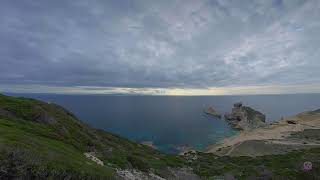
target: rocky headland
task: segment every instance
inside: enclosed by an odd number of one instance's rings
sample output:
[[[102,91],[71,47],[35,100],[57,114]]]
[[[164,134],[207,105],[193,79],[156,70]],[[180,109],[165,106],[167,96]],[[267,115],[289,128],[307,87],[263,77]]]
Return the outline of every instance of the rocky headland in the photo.
[[[241,131],[239,135],[227,138],[221,142],[208,147],[207,152],[225,156],[257,156],[277,154],[284,154],[294,150],[307,149],[318,147],[320,147],[320,109],[315,111],[305,112],[291,117],[283,118],[280,121],[269,124],[264,124],[263,126],[253,129],[251,128]],[[264,119],[264,115],[256,114],[256,119]]]
[[[241,130],[247,130],[254,129],[260,127],[262,127],[266,125],[265,120],[266,120],[266,116],[262,113],[253,109],[253,108],[245,106],[244,107],[242,103],[236,103],[232,109],[232,112],[230,113],[225,114],[225,116],[224,116],[226,120],[233,128]]]

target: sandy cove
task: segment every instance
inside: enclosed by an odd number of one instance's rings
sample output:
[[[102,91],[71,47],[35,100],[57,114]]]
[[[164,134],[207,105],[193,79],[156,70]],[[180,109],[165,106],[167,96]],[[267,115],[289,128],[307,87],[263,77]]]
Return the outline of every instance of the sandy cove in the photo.
[[[227,138],[217,144],[211,145],[207,148],[206,152],[221,155],[241,156],[242,155],[255,156],[259,155],[276,154],[280,154],[295,149],[307,148],[316,146],[320,146],[320,110],[302,113],[295,116],[289,117],[283,119],[278,122],[273,123],[267,126],[247,131],[241,131],[239,135]],[[307,135],[313,136],[310,139]]]

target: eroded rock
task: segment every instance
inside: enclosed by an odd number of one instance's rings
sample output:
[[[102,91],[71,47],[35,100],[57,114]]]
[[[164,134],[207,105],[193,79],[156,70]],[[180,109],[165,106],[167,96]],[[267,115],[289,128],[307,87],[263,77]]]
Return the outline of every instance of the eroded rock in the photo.
[[[206,114],[211,115],[216,117],[221,118],[221,114],[213,107],[211,106],[204,110],[204,111]]]
[[[83,154],[85,155],[85,157],[89,159],[99,165],[104,166],[103,160],[102,162],[99,158],[96,157],[94,152],[87,152]]]
[[[251,108],[252,107],[243,106],[242,103],[235,103],[231,113],[225,114],[225,118],[232,127],[236,129],[243,130],[247,130],[256,128],[261,127],[266,125],[265,120],[266,118],[264,114]]]

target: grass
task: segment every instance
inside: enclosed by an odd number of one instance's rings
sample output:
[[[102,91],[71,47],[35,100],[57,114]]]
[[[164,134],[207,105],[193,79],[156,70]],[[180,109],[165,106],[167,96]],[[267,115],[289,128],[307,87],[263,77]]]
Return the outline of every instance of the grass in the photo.
[[[113,172],[116,168],[135,168],[143,171],[158,170],[165,170],[169,167],[180,167],[184,165],[183,157],[166,155],[147,146],[135,143],[110,133],[100,130],[91,128],[87,125],[80,121],[71,113],[57,105],[26,98],[17,98],[0,95],[0,109],[10,113],[0,113],[0,150],[4,151],[7,155],[3,160],[9,157],[10,152],[18,152],[20,160],[33,167],[32,169],[45,169],[49,172],[75,172],[72,174],[86,174],[101,176],[112,176]],[[96,156],[104,162],[106,166],[102,168],[85,159],[83,152],[96,151]],[[36,154],[37,159],[42,160],[35,164],[28,157]]]
[[[264,177],[268,175],[272,176],[275,179],[317,179],[320,175],[320,148],[316,149],[305,150],[295,151],[282,155],[274,155],[262,156],[254,158],[250,157],[219,157],[212,154],[198,153],[197,154],[198,159],[187,164],[194,168],[195,173],[206,179],[210,179],[210,177],[218,176],[222,176],[226,174],[230,174],[234,175],[238,179],[247,179],[250,177]],[[313,170],[309,172],[304,172],[302,169],[303,163],[308,161],[312,162],[313,166]]]
[[[113,176],[113,170],[106,166],[100,166],[90,161],[84,157],[83,153],[72,146],[51,138],[45,135],[46,131],[50,133],[53,130],[42,125],[34,124],[35,123],[19,120],[14,120],[0,119],[0,139],[1,161],[8,161],[7,164],[12,164],[16,167],[18,172],[13,173],[12,175],[30,172],[34,176],[39,177],[44,176],[47,178],[51,178],[63,175],[67,175],[66,172],[73,173],[77,173],[81,177],[89,176],[98,178],[107,178]],[[18,168],[17,162],[24,162],[23,170]],[[10,162],[10,159],[15,160]],[[2,169],[6,169],[4,166]],[[43,173],[44,170],[47,173]]]
[[[191,167],[195,173],[204,179],[212,179],[217,176],[223,176],[226,174],[232,174],[238,179],[247,179],[252,176],[257,177],[264,177],[268,175],[272,175],[274,179],[317,179],[320,175],[320,149],[316,149],[296,151],[282,155],[277,155],[263,156],[255,158],[247,157],[219,157],[212,154],[196,152],[197,160],[190,160],[189,156],[180,156],[164,154],[147,146],[135,143],[113,134],[100,130],[91,128],[77,119],[74,115],[61,107],[57,105],[26,98],[17,98],[6,96],[0,94],[0,179],[12,179],[16,178],[31,179],[110,179],[114,178],[115,171],[118,167],[122,169],[133,168],[147,172],[151,171],[158,175],[162,175],[170,173],[169,168]],[[83,152],[95,152],[97,157],[103,161],[106,166],[100,166],[85,158]],[[315,168],[310,172],[305,172],[301,170],[302,166],[305,161],[311,161]],[[314,134],[309,132],[308,137]]]

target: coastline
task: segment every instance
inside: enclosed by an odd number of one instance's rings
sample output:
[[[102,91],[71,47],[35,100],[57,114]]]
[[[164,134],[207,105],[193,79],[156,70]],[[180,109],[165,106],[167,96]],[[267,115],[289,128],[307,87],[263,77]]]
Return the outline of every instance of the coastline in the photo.
[[[205,152],[208,153],[213,153],[219,155],[241,156],[244,155],[251,156],[255,156],[273,154],[280,154],[296,149],[302,149],[320,146],[320,139],[318,139],[320,135],[320,109],[315,111],[311,111],[298,114],[294,116],[284,118],[277,122],[272,123],[266,126],[250,130],[240,131],[240,134],[230,137],[226,138],[219,142],[208,146]],[[313,130],[313,134],[317,137],[313,139],[307,138],[294,138],[294,134],[298,134],[302,135],[309,130]]]

